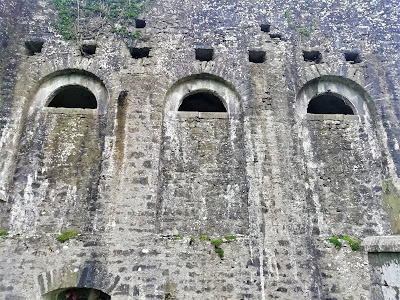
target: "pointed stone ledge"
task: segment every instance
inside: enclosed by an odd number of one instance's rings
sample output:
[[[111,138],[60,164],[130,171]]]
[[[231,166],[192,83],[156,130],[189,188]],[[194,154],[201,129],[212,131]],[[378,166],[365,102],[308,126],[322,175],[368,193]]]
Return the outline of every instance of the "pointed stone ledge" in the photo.
[[[385,252],[400,252],[400,235],[398,236],[374,236],[368,237],[363,240],[362,244],[366,252],[374,253]]]

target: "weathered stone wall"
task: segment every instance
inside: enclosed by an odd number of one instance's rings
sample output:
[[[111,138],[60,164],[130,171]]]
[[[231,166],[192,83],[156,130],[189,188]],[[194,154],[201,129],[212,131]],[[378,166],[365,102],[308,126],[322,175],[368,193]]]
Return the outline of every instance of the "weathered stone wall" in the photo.
[[[248,214],[247,199],[248,199],[243,150],[243,134],[235,132],[235,124],[231,126],[228,114],[220,113],[202,113],[206,116],[194,117],[192,112],[181,112],[176,120],[170,120],[166,126],[174,126],[173,130],[166,128],[163,138],[162,157],[163,162],[160,186],[161,191],[160,208],[160,228],[162,232],[172,234],[180,234],[185,233],[194,235],[208,234],[231,235],[248,233]]]
[[[151,48],[149,58],[133,59],[123,41],[112,35],[98,37],[96,54],[87,58],[81,55],[78,42],[64,40],[51,26],[56,14],[50,0],[0,3],[0,77],[1,131],[0,226],[9,232],[8,237],[0,237],[2,268],[0,275],[0,299],[43,299],[43,295],[61,288],[88,287],[101,290],[116,299],[371,299],[371,280],[367,250],[351,250],[350,244],[343,240],[341,250],[326,239],[343,235],[360,240],[369,236],[397,233],[393,215],[397,206],[395,193],[387,206],[382,199],[382,181],[399,175],[399,26],[400,7],[396,1],[257,1],[201,1],[177,0],[152,2],[140,16],[146,21],[142,39],[135,41],[133,46]],[[38,96],[52,79],[70,73],[97,79],[107,92],[100,108],[89,113],[77,110],[45,108],[46,101]],[[180,118],[176,111],[181,99],[172,92],[186,78],[195,85],[205,78],[225,87],[221,97],[227,107],[227,118]],[[310,96],[332,90],[344,96],[357,108],[357,116],[308,115],[306,109]],[[200,241],[200,234],[210,234],[212,239],[235,234],[236,240],[223,242],[224,258],[220,258],[209,241]],[[42,53],[26,56],[24,41],[33,39],[44,40]],[[195,59],[194,50],[198,47],[213,47],[213,61],[201,62]],[[81,236],[62,245],[55,237],[68,228],[78,230]],[[264,50],[267,56],[264,63],[248,62],[248,50]],[[354,64],[344,59],[344,51],[360,52],[362,62]],[[319,51],[322,57],[317,62],[304,61],[303,51]],[[261,32],[260,24],[270,23],[270,32]],[[192,91],[181,89],[180,97]]]

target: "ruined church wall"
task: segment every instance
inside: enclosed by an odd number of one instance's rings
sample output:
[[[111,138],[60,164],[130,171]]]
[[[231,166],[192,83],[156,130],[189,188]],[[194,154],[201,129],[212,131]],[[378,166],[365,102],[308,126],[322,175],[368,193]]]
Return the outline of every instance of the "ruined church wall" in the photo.
[[[0,239],[3,270],[0,274],[0,299],[42,299],[42,295],[60,288],[93,287],[111,295],[112,299],[349,299],[371,299],[368,255],[364,250],[352,251],[346,241],[340,250],[325,239],[343,234],[361,240],[367,236],[392,234],[388,212],[382,202],[382,181],[398,175],[398,105],[399,101],[398,54],[398,4],[375,1],[342,2],[324,1],[287,3],[283,1],[178,1],[152,2],[140,16],[147,21],[142,38],[134,43],[138,47],[151,47],[150,58],[132,59],[126,45],[115,36],[99,36],[95,56],[82,58],[77,42],[63,40],[50,25],[56,16],[49,1],[25,4],[32,14],[21,11],[13,42],[6,45],[1,53],[2,97],[1,157],[4,165],[0,182],[7,197],[0,202],[1,226],[11,234]],[[176,83],[185,78],[195,81],[198,73],[219,82],[236,96],[237,110],[226,118],[170,117],[167,97]],[[107,92],[105,110],[89,114],[65,110],[56,114],[36,104],[35,97],[47,81],[69,73],[84,77],[91,73]],[[309,81],[326,75],[333,86],[351,86],[366,104],[364,113],[353,117],[307,117],[300,103],[301,90]],[[237,240],[222,245],[224,259],[220,258],[208,241],[199,241],[203,233],[216,238],[233,234]],[[42,52],[32,56],[25,55],[24,41],[36,38],[44,40]],[[214,59],[208,62],[196,61],[193,50],[199,47],[213,47]],[[54,238],[66,229],[77,229],[81,236],[64,244],[58,243]],[[263,50],[267,56],[263,64],[248,62],[248,50]],[[343,51],[359,51],[363,62],[353,64],[345,60]],[[317,62],[304,61],[303,51],[319,50],[323,58]],[[301,34],[299,29],[308,27],[314,18],[316,25],[309,35]],[[0,25],[11,21],[3,9]],[[259,25],[270,23],[270,32],[262,32]],[[3,67],[4,61],[14,62],[16,67]],[[290,10],[292,22],[284,16]]]

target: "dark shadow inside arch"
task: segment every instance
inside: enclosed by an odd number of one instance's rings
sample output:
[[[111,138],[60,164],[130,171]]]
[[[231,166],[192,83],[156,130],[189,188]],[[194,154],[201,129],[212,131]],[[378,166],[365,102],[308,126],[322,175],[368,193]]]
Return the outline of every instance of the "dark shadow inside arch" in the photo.
[[[111,300],[111,296],[99,290],[90,288],[68,288],[64,289],[55,290],[43,296],[45,300],[76,300]]]
[[[187,96],[183,99],[182,103],[177,111],[188,111],[209,112],[227,112],[226,108],[221,100],[216,96],[211,93],[207,92],[198,92]]]
[[[325,94],[314,97],[308,104],[307,113],[316,114],[335,114],[354,115],[354,111],[350,106],[346,104],[344,100],[334,95],[330,94]]]
[[[91,91],[86,88],[82,86],[76,85],[72,85],[61,88],[50,102],[48,106],[49,107],[75,108],[93,109],[97,109],[97,102],[95,97]]]

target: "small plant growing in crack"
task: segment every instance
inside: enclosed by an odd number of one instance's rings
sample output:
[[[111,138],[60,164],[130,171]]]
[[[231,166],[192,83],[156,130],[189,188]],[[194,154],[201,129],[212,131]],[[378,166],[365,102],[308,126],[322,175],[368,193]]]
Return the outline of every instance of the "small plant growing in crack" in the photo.
[[[340,236],[339,238],[348,242],[350,247],[353,251],[358,251],[360,249],[361,245],[361,241],[357,240],[356,238],[352,238],[347,236]]]
[[[57,236],[56,239],[58,242],[63,243],[71,239],[76,239],[74,238],[78,237],[78,232],[77,232],[73,230],[69,230],[61,233],[61,235]]]
[[[312,31],[315,29],[316,22],[313,18],[307,25],[302,27],[300,26],[298,21],[294,20],[293,20],[291,12],[288,8],[284,13],[286,21],[290,29],[295,29],[299,33],[304,36],[310,36]]]
[[[334,237],[326,239],[328,241],[334,245],[335,245],[336,248],[341,249],[342,247],[342,242],[340,242],[338,238]]]
[[[200,236],[200,241],[207,241],[211,240],[210,236],[206,234],[204,234]]]
[[[343,245],[342,241],[347,241],[352,251],[357,251],[360,249],[361,245],[361,241],[357,240],[359,239],[349,237],[349,236],[340,235],[339,237],[333,237],[326,239],[329,242],[333,244],[337,248],[340,250],[341,249]]]

